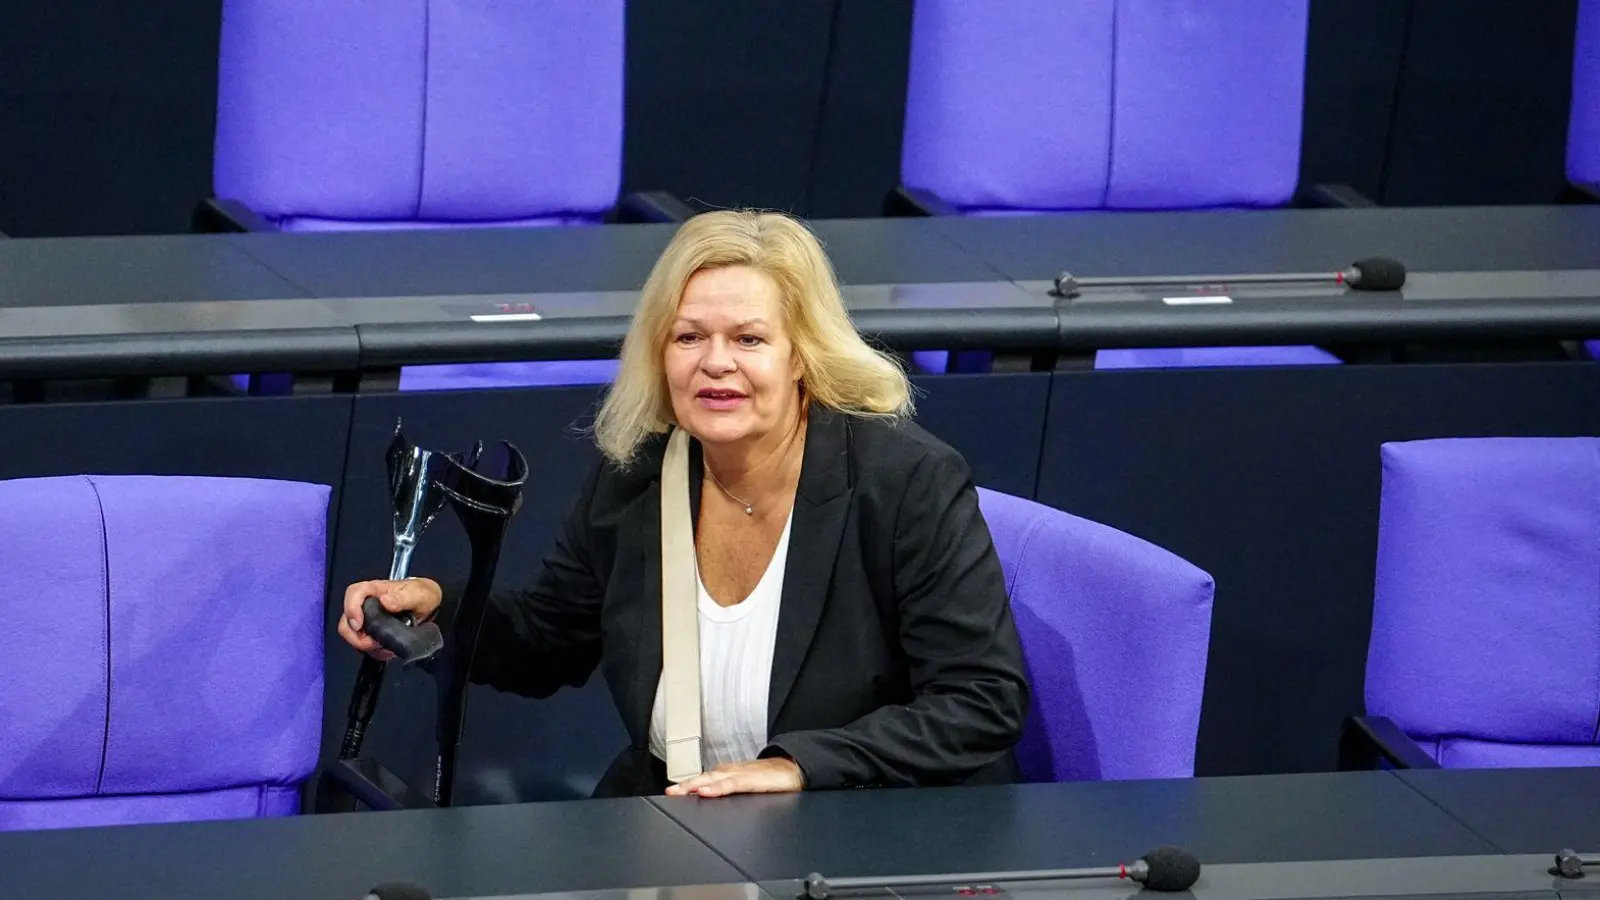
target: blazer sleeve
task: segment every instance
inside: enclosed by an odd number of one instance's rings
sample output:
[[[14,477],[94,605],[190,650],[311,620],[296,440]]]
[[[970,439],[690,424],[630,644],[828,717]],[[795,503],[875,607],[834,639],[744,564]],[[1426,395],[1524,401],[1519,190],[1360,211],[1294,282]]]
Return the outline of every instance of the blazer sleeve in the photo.
[[[807,788],[955,784],[1012,749],[1020,738],[1029,700],[1029,687],[1001,567],[965,462],[954,450],[939,447],[917,462],[897,511],[892,546],[893,587],[899,616],[899,638],[915,697],[908,704],[884,706],[841,728],[787,733],[775,738],[762,756],[788,756],[802,768]]]
[[[495,592],[487,607],[474,658],[471,680],[507,692],[535,698],[547,697],[564,686],[581,686],[599,663],[601,646],[601,608],[606,587],[593,566],[594,533],[590,525],[590,512],[602,467],[597,465],[589,474],[534,582],[525,589]],[[459,598],[460,584],[446,589],[446,605]]]

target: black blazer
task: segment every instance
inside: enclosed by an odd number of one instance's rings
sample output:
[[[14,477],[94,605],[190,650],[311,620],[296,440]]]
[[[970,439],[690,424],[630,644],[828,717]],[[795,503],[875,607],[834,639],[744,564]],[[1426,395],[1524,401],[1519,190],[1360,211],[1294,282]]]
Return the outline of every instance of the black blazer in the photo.
[[[808,789],[1016,781],[1013,753],[1028,707],[1029,689],[1001,568],[963,457],[914,423],[852,416],[812,406],[794,510],[770,685],[768,755],[787,755],[801,766]],[[659,486],[665,436],[655,436],[625,471],[603,462],[587,478],[553,550],[531,588],[493,598],[476,651],[473,680],[512,693],[543,698],[565,685],[581,685],[600,665],[631,741],[602,779],[595,796],[661,793],[666,787],[664,764],[649,751],[650,716],[662,665],[659,542]],[[691,440],[691,504],[697,517],[702,468],[699,443]]]

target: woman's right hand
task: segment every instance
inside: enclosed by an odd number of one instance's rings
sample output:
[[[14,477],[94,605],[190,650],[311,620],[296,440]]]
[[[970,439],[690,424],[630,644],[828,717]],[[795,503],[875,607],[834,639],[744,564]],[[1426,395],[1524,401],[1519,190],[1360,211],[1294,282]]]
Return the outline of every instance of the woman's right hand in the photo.
[[[343,639],[356,649],[382,661],[392,660],[394,653],[384,649],[363,631],[364,619],[362,608],[366,597],[376,597],[384,609],[393,614],[410,613],[417,622],[424,622],[432,618],[442,602],[442,590],[438,583],[430,579],[418,577],[404,580],[375,580],[358,582],[347,587],[344,595],[343,612],[337,630]]]

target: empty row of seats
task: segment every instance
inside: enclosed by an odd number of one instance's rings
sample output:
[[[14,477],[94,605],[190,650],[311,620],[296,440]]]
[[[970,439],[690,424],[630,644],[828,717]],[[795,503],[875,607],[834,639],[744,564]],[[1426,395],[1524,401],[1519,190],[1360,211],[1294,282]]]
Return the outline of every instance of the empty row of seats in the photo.
[[[621,195],[626,0],[433,7],[420,2],[329,4],[306,0],[227,0],[223,11],[213,198],[195,217],[204,229],[307,231],[466,227],[573,227],[618,221],[676,221],[691,213],[687,205],[658,191]],[[886,185],[888,214],[972,216],[1371,205],[1346,186],[1299,184],[1310,0],[993,0],[918,0],[914,9],[899,187]],[[1576,183],[1600,184],[1600,0],[1581,0],[1567,171]],[[606,382],[615,374],[614,360],[408,368],[402,372],[401,390]],[[1100,368],[1340,364],[1340,358],[1322,347],[1133,348],[1098,353]],[[935,350],[917,354],[915,364],[928,371],[970,371],[974,364]]]

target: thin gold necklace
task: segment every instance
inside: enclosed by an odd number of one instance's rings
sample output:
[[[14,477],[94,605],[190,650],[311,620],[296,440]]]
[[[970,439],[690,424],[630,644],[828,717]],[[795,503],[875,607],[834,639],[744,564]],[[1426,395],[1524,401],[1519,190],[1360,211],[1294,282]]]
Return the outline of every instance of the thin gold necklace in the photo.
[[[753,504],[742,499],[732,493],[720,480],[711,468],[708,461],[703,461],[703,468],[720,490],[728,497],[743,507],[747,516],[753,516]],[[785,459],[794,445],[794,440],[803,430],[806,424],[803,418],[797,425],[796,429],[784,451]]]
[[[744,510],[747,516],[753,516],[753,505],[731,493],[720,481],[707,463],[704,467],[706,472],[723,493],[736,502],[744,507]]]

